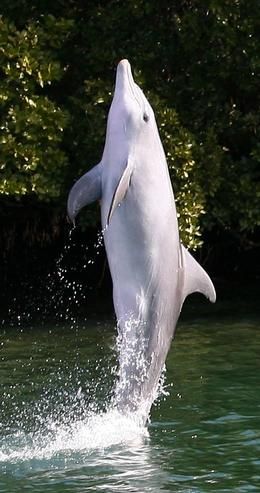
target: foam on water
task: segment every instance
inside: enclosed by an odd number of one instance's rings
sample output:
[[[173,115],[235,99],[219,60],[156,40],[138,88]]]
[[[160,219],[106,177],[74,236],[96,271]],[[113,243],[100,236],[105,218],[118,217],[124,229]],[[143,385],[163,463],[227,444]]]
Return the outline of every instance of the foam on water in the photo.
[[[49,459],[60,454],[66,455],[75,452],[91,453],[97,450],[103,450],[114,445],[125,444],[139,445],[143,438],[148,436],[148,431],[146,427],[141,424],[137,416],[124,416],[114,409],[104,413],[90,415],[87,419],[73,423],[71,426],[60,426],[54,422],[49,424],[47,433],[40,431],[33,433],[17,432],[6,440],[4,446],[0,452],[0,462],[7,462],[22,461],[36,459]]]

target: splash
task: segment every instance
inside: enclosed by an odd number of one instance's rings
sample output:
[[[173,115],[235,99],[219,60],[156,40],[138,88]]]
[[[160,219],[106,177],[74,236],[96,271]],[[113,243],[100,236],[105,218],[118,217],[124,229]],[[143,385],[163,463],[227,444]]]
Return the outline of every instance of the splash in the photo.
[[[86,457],[95,452],[100,454],[114,446],[138,446],[149,436],[147,425],[147,406],[150,407],[150,402],[140,401],[134,411],[130,409],[120,410],[118,404],[124,392],[130,392],[129,399],[133,401],[136,396],[131,394],[131,381],[129,388],[128,371],[132,352],[137,350],[135,338],[128,344],[127,334],[120,334],[115,344],[115,337],[108,345],[110,352],[106,358],[84,360],[79,364],[77,351],[70,354],[70,361],[60,361],[59,366],[49,367],[50,360],[43,359],[41,365],[35,368],[36,374],[32,372],[31,360],[23,366],[28,382],[35,374],[40,376],[40,394],[30,396],[28,385],[17,384],[14,389],[8,388],[4,399],[6,408],[5,425],[0,430],[0,440],[1,444],[0,461],[5,464],[33,461],[57,460],[63,462],[66,458],[73,462],[76,456]],[[138,370],[142,376],[140,382],[136,381],[137,387],[146,374],[146,361],[138,358],[139,363]],[[120,350],[120,364],[115,365],[115,353]],[[71,358],[75,358],[75,366],[71,365]],[[133,325],[128,325],[129,331]],[[44,374],[44,380],[39,374]],[[39,383],[35,380],[36,388]],[[13,394],[8,397],[12,389]]]
[[[5,316],[0,322],[0,327],[7,328],[15,328],[19,327],[22,331],[24,327],[29,327],[40,320],[42,325],[53,321],[57,325],[64,322],[70,324],[71,328],[78,328],[79,314],[82,321],[84,318],[84,312],[89,312],[91,307],[90,295],[93,290],[95,266],[97,258],[103,254],[103,231],[98,231],[87,246],[85,242],[79,240],[78,230],[74,227],[69,230],[63,246],[54,264],[46,275],[37,280],[37,285],[30,285],[26,280],[21,283],[19,295],[11,297],[10,305],[5,308]],[[82,306],[87,307],[87,310],[79,310]],[[88,281],[92,278],[92,282]]]
[[[21,365],[17,359],[15,377],[17,382],[6,380],[2,404],[2,419],[0,425],[0,461],[6,468],[8,464],[32,461],[32,468],[37,467],[38,461],[42,461],[40,467],[44,467],[44,461],[63,464],[65,459],[73,462],[78,457],[86,457],[96,451],[98,455],[114,446],[137,445],[149,434],[138,413],[122,413],[115,407],[112,396],[118,368],[116,361],[116,349],[115,336],[110,333],[109,340],[107,331],[102,343],[102,332],[95,335],[95,352],[90,359],[84,358],[90,341],[86,331],[82,329],[80,336],[69,337],[70,347],[73,340],[76,347],[67,352],[69,346],[57,345],[61,340],[61,334],[53,331],[48,339],[50,346],[44,355],[42,351],[42,340],[32,339],[32,346],[35,350],[33,357],[27,355],[33,352],[30,347],[23,354],[20,349]],[[107,347],[106,356],[97,357],[106,342]],[[50,357],[53,347],[58,349],[58,353],[54,350],[55,358]],[[68,329],[66,333],[75,334]],[[26,348],[26,337],[24,343]]]
[[[130,416],[135,415],[137,420],[145,425],[149,419],[149,415],[152,404],[161,396],[167,394],[164,389],[165,373],[165,367],[158,382],[157,378],[153,381],[151,373],[151,368],[153,365],[153,359],[157,356],[153,353],[149,355],[148,345],[149,343],[149,328],[146,322],[144,322],[131,316],[125,321],[118,324],[118,333],[116,346],[119,362],[117,376],[117,381],[114,388],[114,394],[112,400],[112,405],[126,414]]]
[[[102,452],[107,448],[117,445],[133,444],[136,445],[142,442],[143,438],[148,436],[148,431],[134,417],[124,416],[114,409],[110,411],[98,414],[91,414],[83,420],[79,420],[71,425],[66,425],[62,426],[55,422],[48,423],[48,431],[41,430],[33,433],[18,432],[9,439],[6,439],[4,446],[0,452],[0,460],[1,462],[49,459],[60,454],[65,455],[69,455],[78,452],[83,452],[88,455],[97,450]]]
[[[129,414],[132,412],[137,412],[141,415],[143,415],[145,404],[142,400],[141,391],[141,386],[147,375],[148,368],[146,359],[144,358],[145,350],[145,339],[140,322],[133,317],[129,317],[129,319],[117,326],[118,333],[116,346],[119,362],[118,367],[117,380],[114,391],[114,397],[112,402],[115,407],[120,409]]]

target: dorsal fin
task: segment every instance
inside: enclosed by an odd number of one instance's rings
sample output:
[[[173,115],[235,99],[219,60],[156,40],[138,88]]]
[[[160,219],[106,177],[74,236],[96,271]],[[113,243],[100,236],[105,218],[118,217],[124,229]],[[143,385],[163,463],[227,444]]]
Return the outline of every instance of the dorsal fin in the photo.
[[[183,271],[183,302],[189,294],[194,292],[198,292],[206,296],[213,304],[216,300],[216,294],[214,286],[210,278],[203,268],[199,264],[182,244],[180,246],[180,267]]]
[[[74,222],[75,218],[78,213],[84,206],[101,199],[102,193],[102,164],[100,163],[86,173],[75,183],[70,191],[68,198],[67,207],[68,215],[71,221]]]

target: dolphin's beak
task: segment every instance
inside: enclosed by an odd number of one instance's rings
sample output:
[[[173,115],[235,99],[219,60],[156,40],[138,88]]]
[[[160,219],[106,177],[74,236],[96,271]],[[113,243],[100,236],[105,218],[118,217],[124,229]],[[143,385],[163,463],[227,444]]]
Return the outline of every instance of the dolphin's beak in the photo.
[[[118,64],[117,70],[128,70],[129,67],[131,69],[129,61],[126,59],[122,59]]]
[[[134,81],[131,70],[131,66],[127,59],[123,59],[118,63],[116,76],[115,93],[119,90],[123,90],[124,91],[133,86],[134,85]]]

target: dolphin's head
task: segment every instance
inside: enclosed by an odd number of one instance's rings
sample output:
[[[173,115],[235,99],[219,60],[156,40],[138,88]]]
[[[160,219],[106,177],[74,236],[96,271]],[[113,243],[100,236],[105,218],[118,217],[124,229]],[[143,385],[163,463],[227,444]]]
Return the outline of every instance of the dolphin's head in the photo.
[[[128,144],[129,144],[144,132],[147,133],[150,127],[155,124],[154,113],[148,101],[140,88],[135,82],[132,75],[130,63],[125,58],[119,62],[117,67],[115,88],[113,100],[110,108],[108,120],[107,138],[112,137],[120,138],[121,144],[123,137]]]

